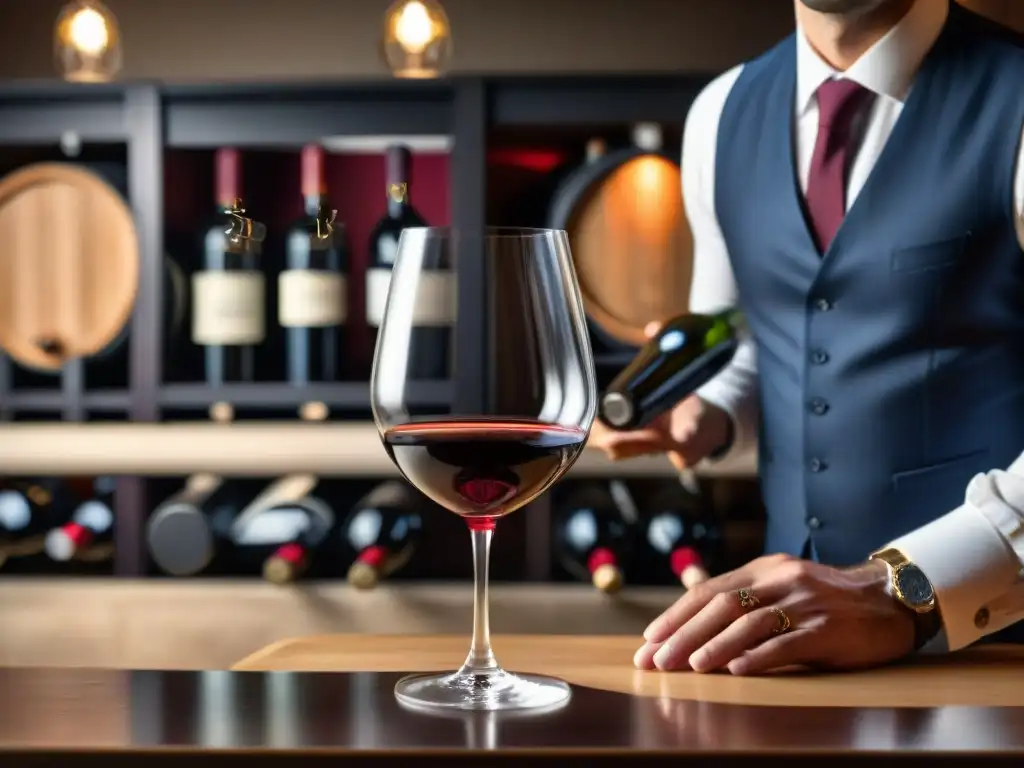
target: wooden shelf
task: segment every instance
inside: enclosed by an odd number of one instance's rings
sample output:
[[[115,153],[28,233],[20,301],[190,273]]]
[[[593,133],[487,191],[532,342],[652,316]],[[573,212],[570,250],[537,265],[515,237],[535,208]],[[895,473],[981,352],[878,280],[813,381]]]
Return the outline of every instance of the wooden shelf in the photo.
[[[293,472],[311,472],[330,477],[397,477],[397,471],[384,452],[376,428],[371,422],[318,424],[295,422],[259,422],[222,425],[206,422],[183,422],[170,424],[113,424],[109,423],[5,424],[0,430],[0,465],[11,475],[52,474],[113,474],[155,476],[180,476],[202,471],[234,476],[270,476]],[[661,455],[612,463],[596,450],[587,450],[570,472],[570,477],[672,477],[676,472]],[[752,453],[731,461],[698,468],[707,476],[746,477],[756,475],[756,460]]]
[[[472,622],[472,587],[470,583],[387,583],[370,592],[359,592],[342,583],[306,582],[279,588],[257,579],[164,579],[6,578],[0,578],[0,611],[5,629],[0,633],[0,666],[41,666],[164,669],[223,669],[271,642],[314,634],[349,632],[373,634],[462,634],[468,647]],[[492,631],[503,634],[635,634],[639,646],[642,629],[681,594],[676,587],[628,588],[612,599],[583,584],[551,585],[516,585],[496,583],[490,589]]]

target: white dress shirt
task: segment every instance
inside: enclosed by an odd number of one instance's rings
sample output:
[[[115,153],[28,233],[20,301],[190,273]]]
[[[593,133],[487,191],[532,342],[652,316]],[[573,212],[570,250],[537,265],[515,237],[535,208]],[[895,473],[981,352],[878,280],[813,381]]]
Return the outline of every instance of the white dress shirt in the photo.
[[[1011,467],[977,475],[967,487],[963,505],[891,543],[920,567],[934,584],[944,624],[944,645],[953,651],[1024,618],[1024,453]],[[876,95],[860,116],[860,140],[848,177],[847,208],[855,201],[901,113],[920,63],[939,35],[949,11],[948,0],[918,0],[902,21],[843,73],[836,72],[815,52],[798,28],[796,39],[797,76],[794,136],[800,186],[805,193],[818,129],[817,87],[832,77],[853,79]],[[724,238],[716,217],[714,193],[718,128],[723,107],[742,70],[742,64],[714,79],[694,101],[686,121],[682,152],[683,200],[694,239],[694,264],[690,306],[693,312],[709,312],[737,304],[737,288]],[[743,342],[729,367],[697,392],[703,399],[726,410],[734,418],[735,440],[730,455],[749,447],[757,438],[757,353],[752,342]],[[1024,144],[1018,157],[1013,199],[1019,238],[1024,249]]]

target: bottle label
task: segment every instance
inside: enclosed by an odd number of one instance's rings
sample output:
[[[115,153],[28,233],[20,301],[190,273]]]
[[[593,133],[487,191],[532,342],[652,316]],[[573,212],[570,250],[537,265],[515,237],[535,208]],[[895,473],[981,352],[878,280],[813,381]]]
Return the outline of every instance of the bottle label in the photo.
[[[412,300],[413,305],[412,326],[444,327],[454,325],[457,306],[457,289],[454,271],[446,270],[424,270],[419,275]],[[367,271],[366,286],[366,320],[370,327],[379,328],[382,322],[391,278],[391,269],[373,268]]]
[[[264,277],[262,273],[254,270],[239,271],[205,271],[194,274],[192,283],[194,306],[192,332],[193,341],[200,345],[241,345],[256,344],[263,341],[265,332],[264,303]]]
[[[250,519],[247,525],[234,527],[234,544],[241,546],[256,546],[277,544],[298,538],[310,527],[310,515],[300,507],[291,507],[285,506],[267,509]]]
[[[347,319],[346,280],[343,274],[322,270],[286,270],[279,275],[279,324],[284,327],[325,327],[343,325]]]

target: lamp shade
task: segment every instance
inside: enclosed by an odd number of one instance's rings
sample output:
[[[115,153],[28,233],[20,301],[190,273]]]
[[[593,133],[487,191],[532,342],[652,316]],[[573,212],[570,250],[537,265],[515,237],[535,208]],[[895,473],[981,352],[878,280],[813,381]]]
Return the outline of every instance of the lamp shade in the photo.
[[[452,42],[449,21],[441,4],[435,0],[398,0],[391,5],[386,13],[383,32],[382,51],[386,63],[396,77],[411,78],[431,78],[441,76],[446,70],[452,57]]]
[[[121,36],[115,15],[99,0],[73,0],[63,7],[56,22],[54,34],[54,49],[57,68],[63,79],[74,82],[106,82],[112,80],[120,71],[122,64]]]

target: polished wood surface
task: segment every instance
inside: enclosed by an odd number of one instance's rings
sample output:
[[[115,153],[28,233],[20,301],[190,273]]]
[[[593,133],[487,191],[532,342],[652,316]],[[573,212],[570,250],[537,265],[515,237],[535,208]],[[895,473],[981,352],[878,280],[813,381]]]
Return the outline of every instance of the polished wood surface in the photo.
[[[572,684],[639,696],[729,704],[808,708],[889,707],[893,708],[944,707],[1024,707],[1024,646],[982,646],[949,656],[918,659],[911,663],[853,673],[820,674],[792,673],[743,678],[724,674],[666,673],[641,671],[634,668],[631,658],[640,645],[640,636],[587,637],[563,635],[530,636],[512,635],[495,637],[493,646],[500,663],[508,670],[560,676]],[[329,635],[279,641],[235,664],[234,670],[348,672],[434,671],[458,668],[468,652],[468,636],[397,636]]]
[[[393,697],[393,686],[402,673],[179,672],[0,668],[0,765],[20,765],[16,758],[43,750],[73,764],[68,755],[133,755],[148,762],[161,752],[193,766],[196,755],[249,755],[279,762],[343,751],[398,751],[408,758],[431,758],[433,750],[528,749],[618,752],[631,759],[643,752],[668,751],[699,753],[704,765],[710,757],[772,752],[794,758],[813,749],[817,760],[825,753],[972,751],[993,755],[1024,757],[1024,708],[820,708],[729,705],[656,696],[635,696],[576,685],[569,703],[559,711],[531,716],[512,713],[451,713],[441,716],[406,710]]]
[[[129,320],[135,301],[139,276],[138,244],[131,211],[116,190],[91,171],[66,163],[42,163],[19,169],[0,180],[0,346],[13,358],[25,366],[57,372],[68,358],[93,356],[113,342]]]
[[[226,669],[245,656],[278,641],[294,637],[343,633],[374,635],[464,635],[472,625],[472,585],[467,581],[453,583],[393,580],[366,592],[337,581],[301,581],[283,588],[252,578],[145,579],[6,576],[0,571],[0,667],[89,667],[128,669]],[[586,584],[494,583],[490,589],[492,631],[501,634],[558,634],[568,629],[580,635],[629,635],[635,637],[681,593],[677,587],[627,587],[612,598]]]

